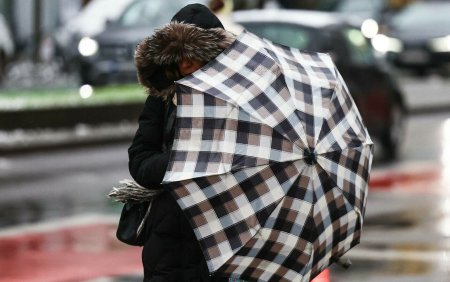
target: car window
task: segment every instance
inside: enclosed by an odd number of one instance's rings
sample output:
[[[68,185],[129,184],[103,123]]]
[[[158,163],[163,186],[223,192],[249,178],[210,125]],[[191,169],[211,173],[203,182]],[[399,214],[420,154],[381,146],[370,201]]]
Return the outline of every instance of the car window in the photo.
[[[297,26],[287,24],[261,23],[241,23],[247,30],[259,36],[279,44],[300,49],[305,50],[311,50],[313,45],[313,39],[311,30]]]
[[[347,13],[355,13],[371,11],[374,13],[383,9],[383,7],[385,0],[357,0],[359,1],[351,0],[344,0],[339,3],[336,9],[337,11]]]
[[[352,16],[358,16],[364,19],[370,18],[378,21],[382,20],[383,14],[387,0],[343,0],[339,2],[337,8],[336,6],[336,11],[345,15]]]
[[[342,34],[346,44],[349,50],[348,51],[350,58],[354,64],[361,65],[369,65],[375,63],[375,58],[373,50],[368,40],[364,36],[359,29],[349,27],[342,29]]]
[[[128,8],[121,16],[117,22],[118,25],[125,26],[142,26],[144,25],[159,26],[170,21],[171,17],[181,8],[190,1],[174,0],[167,1],[157,0],[147,0],[145,1],[137,1],[132,4]]]
[[[450,25],[450,3],[436,2],[437,3],[422,4],[424,3],[413,4],[406,8],[392,19],[392,25],[400,29],[408,27],[410,28],[412,27],[431,26]]]
[[[109,19],[114,19],[118,17],[122,13],[126,6],[130,4],[132,0],[122,1],[124,0],[95,0],[88,3],[85,8],[83,8],[81,12],[77,15],[78,21],[83,22],[91,22],[97,20],[97,18],[102,19],[106,18]]]
[[[107,20],[113,21],[117,19],[120,15],[133,0],[96,0],[89,2],[85,8],[73,18],[68,21],[63,28],[67,29],[73,33],[78,33],[84,36],[93,36],[101,32],[105,28],[105,24]]]

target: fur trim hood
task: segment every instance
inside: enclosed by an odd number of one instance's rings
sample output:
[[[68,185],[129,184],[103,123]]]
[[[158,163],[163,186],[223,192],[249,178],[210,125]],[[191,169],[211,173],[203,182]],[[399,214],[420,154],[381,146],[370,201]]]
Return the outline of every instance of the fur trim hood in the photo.
[[[139,82],[147,91],[149,95],[158,96],[169,98],[173,96],[175,92],[175,84],[170,82],[181,78],[178,69],[178,64],[183,58],[192,59],[204,62],[208,62],[216,57],[232,44],[235,39],[234,35],[221,28],[204,29],[191,24],[172,22],[158,30],[151,36],[139,43],[136,49],[134,58]],[[169,86],[159,91],[155,85],[155,80],[163,77],[169,79]],[[162,74],[157,72],[163,72]]]

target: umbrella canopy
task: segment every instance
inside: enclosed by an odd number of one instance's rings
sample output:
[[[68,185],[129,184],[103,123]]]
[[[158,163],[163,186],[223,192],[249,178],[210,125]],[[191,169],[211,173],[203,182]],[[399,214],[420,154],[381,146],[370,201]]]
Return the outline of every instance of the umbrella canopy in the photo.
[[[220,271],[231,277],[262,281],[308,281],[359,242],[367,193],[367,185],[372,158],[372,141],[344,82],[329,56],[321,53],[308,53],[275,44],[244,31],[230,47],[200,70],[177,82],[177,129],[168,168],[163,182],[167,184],[188,218],[204,253],[210,272]]]

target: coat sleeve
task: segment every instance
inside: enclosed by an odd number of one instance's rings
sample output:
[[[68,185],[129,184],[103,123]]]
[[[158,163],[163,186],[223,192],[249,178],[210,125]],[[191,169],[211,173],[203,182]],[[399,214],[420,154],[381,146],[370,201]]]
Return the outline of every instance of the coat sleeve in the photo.
[[[128,150],[129,160],[129,170],[131,175],[137,183],[145,187],[151,188],[155,188],[162,182],[169,160],[169,152],[163,152],[162,149],[163,138],[165,105],[164,101],[160,98],[149,96],[146,101],[143,111],[139,119],[139,126],[132,143]]]

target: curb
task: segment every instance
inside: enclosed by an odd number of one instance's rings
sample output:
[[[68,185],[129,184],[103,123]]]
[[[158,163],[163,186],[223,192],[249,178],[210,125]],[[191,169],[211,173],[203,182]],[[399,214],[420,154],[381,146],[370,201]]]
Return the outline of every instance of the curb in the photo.
[[[127,142],[131,143],[133,137],[137,129],[137,121],[121,121],[121,122],[93,125],[79,124],[73,128],[55,129],[48,129],[18,130],[10,132],[0,132],[0,155],[4,156],[39,151],[47,151],[87,146],[92,146],[123,142]]]
[[[74,107],[62,107],[47,109],[13,110],[4,110],[0,111],[0,128],[5,131],[19,129],[54,128],[67,128],[73,127],[79,124],[87,124],[94,125],[106,123],[118,122],[124,120],[133,121],[137,121],[139,115],[142,111],[144,105],[143,101],[138,103],[117,104],[107,105],[94,105]]]
[[[134,103],[101,105],[93,105],[78,107],[64,107],[48,109],[13,110],[0,110],[0,155],[10,155],[40,151],[46,151],[85,146],[91,146],[111,143],[126,142],[131,142],[137,128],[137,120],[145,105],[141,102]]]
[[[409,116],[426,115],[431,114],[450,113],[450,104],[438,104],[440,105],[432,106],[427,106],[419,107],[408,109],[407,113],[408,113]]]

